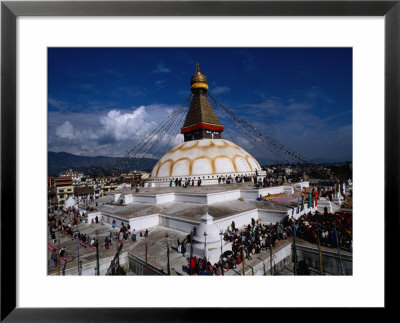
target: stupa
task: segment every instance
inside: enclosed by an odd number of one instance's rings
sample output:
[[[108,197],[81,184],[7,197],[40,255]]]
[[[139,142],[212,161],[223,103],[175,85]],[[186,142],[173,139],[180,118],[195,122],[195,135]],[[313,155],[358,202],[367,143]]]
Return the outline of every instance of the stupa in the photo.
[[[232,243],[223,241],[222,243],[220,234],[221,230],[214,222],[212,217],[207,212],[201,217],[201,221],[196,229],[196,233],[193,238],[193,253],[198,256],[202,257],[208,260],[212,263],[218,262],[222,252],[232,249]]]
[[[182,180],[189,179],[202,180],[202,185],[213,184],[217,184],[219,177],[253,176],[261,174],[261,167],[255,158],[241,147],[230,141],[222,138],[222,134],[224,127],[219,120],[206,95],[208,90],[208,86],[207,77],[201,72],[199,63],[197,64],[195,74],[191,79],[191,89],[193,96],[186,118],[181,131],[184,137],[184,142],[173,148],[162,157],[156,164],[152,170],[151,175],[147,181],[152,186],[168,186],[171,180],[173,181],[177,178]]]

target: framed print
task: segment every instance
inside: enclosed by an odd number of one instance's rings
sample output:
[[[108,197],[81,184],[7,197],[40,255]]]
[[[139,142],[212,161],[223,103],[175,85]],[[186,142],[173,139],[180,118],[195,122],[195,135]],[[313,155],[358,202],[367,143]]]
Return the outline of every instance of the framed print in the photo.
[[[393,203],[398,197],[399,26],[400,4],[396,1],[121,1],[41,1],[3,1],[1,7],[1,126],[2,150],[1,183],[1,319],[5,321],[180,321],[224,319],[226,311],[258,310],[270,307],[390,307],[388,255],[393,251],[389,239],[395,235],[392,217],[398,215]],[[72,158],[91,160],[103,155],[102,165],[70,168]],[[253,299],[241,300],[242,287],[257,286]],[[324,179],[316,182],[298,164],[323,166],[303,166]],[[291,287],[301,294],[284,299]],[[330,290],[324,299],[312,296]],[[268,148],[270,161],[259,151]],[[203,308],[215,309],[205,318]],[[368,282],[369,294],[362,292]]]

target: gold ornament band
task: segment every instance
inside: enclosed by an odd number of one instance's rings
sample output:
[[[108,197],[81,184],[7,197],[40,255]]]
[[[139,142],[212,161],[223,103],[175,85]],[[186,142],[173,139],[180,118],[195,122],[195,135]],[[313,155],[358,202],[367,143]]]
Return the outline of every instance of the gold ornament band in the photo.
[[[202,88],[208,90],[208,85],[206,83],[202,83],[198,82],[199,83],[195,83],[191,85],[191,87],[192,89],[197,88]]]

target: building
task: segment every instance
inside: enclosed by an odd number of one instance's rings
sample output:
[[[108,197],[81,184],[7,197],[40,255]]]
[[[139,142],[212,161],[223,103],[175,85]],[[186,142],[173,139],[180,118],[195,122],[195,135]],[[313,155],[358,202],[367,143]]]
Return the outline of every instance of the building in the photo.
[[[68,178],[72,178],[73,183],[77,183],[81,182],[81,180],[84,176],[84,174],[80,172],[76,171],[74,171],[71,169],[65,172],[60,174],[61,179],[62,178],[66,177]]]
[[[76,187],[74,194],[74,195],[79,198],[77,199],[82,198],[88,198],[89,196],[93,196],[95,191],[94,187],[86,186],[82,186],[80,187]]]
[[[64,176],[56,177],[48,176],[48,201],[49,207],[56,207],[63,206],[65,201],[70,197],[74,195],[74,188],[72,178],[71,176]]]
[[[64,176],[60,177],[54,178],[54,185],[56,189],[57,202],[57,206],[63,206],[65,201],[70,197],[74,196],[74,188],[72,178],[71,176]]]
[[[58,203],[57,198],[57,190],[55,186],[55,178],[51,176],[49,176],[48,179],[48,207],[52,210],[48,209],[52,212],[53,211],[53,207],[57,206]]]
[[[56,187],[57,200],[58,206],[63,206],[65,201],[70,197],[74,195],[74,188],[71,184],[70,186],[62,186]]]

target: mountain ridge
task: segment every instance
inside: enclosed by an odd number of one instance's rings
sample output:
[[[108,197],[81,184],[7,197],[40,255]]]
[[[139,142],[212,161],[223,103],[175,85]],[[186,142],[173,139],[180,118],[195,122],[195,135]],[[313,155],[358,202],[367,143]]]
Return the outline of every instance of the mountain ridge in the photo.
[[[141,170],[151,170],[157,161],[157,160],[148,158],[132,159],[124,157],[90,156],[82,156],[64,152],[56,152],[48,151],[48,176],[57,176],[61,173],[72,169],[76,171],[84,172],[86,174],[94,176],[110,176],[129,162],[133,167],[137,163],[139,164]]]

